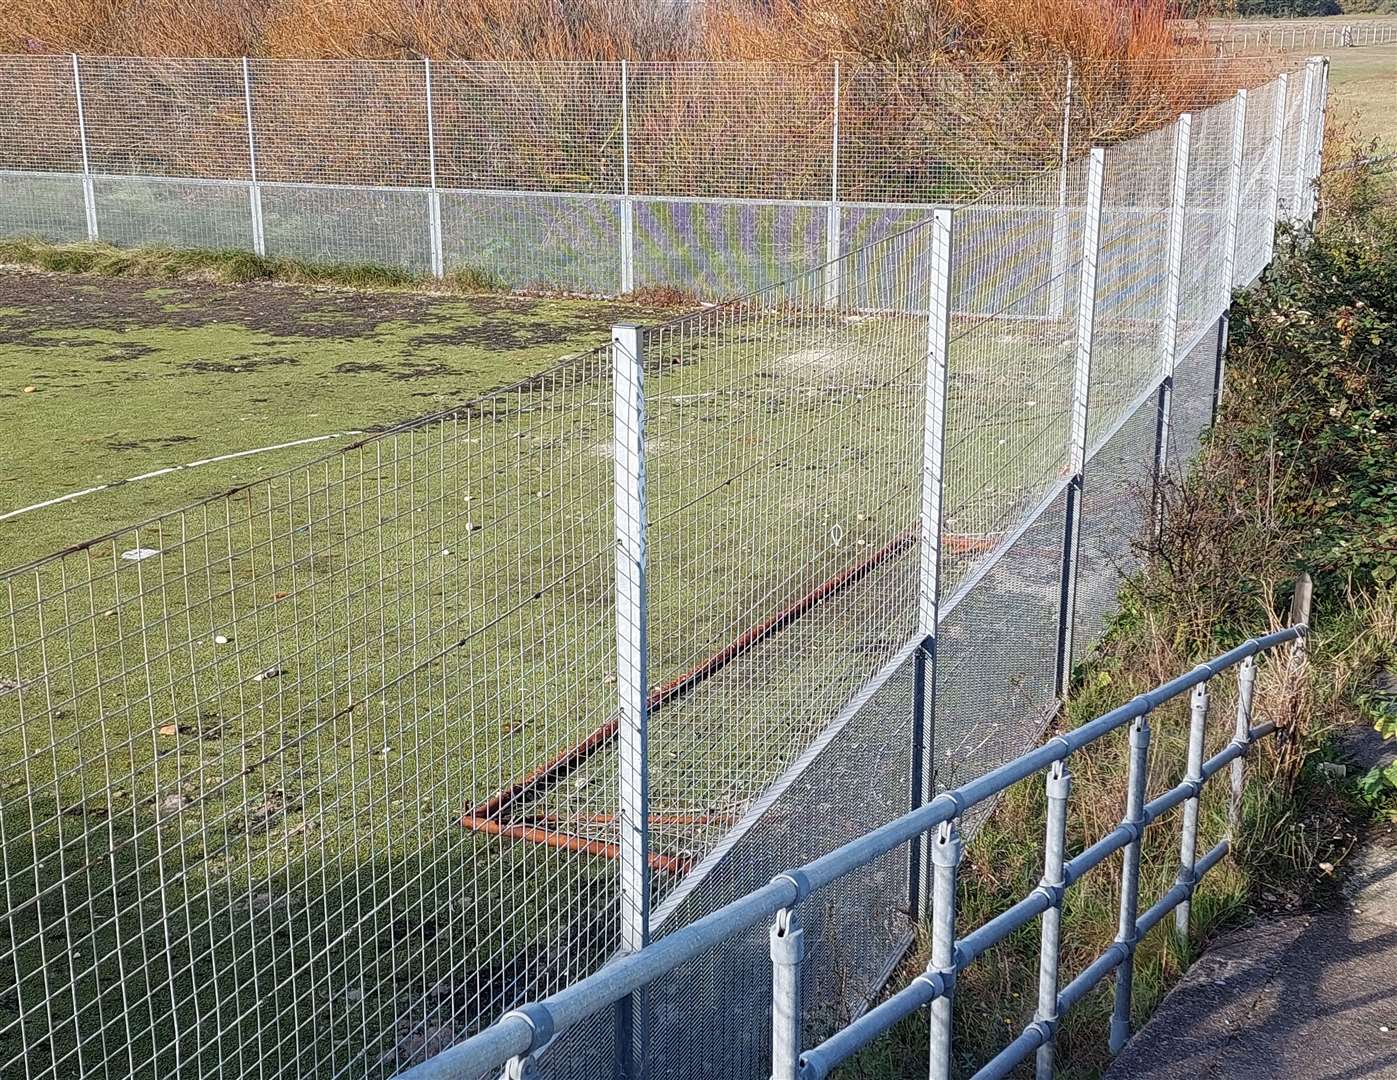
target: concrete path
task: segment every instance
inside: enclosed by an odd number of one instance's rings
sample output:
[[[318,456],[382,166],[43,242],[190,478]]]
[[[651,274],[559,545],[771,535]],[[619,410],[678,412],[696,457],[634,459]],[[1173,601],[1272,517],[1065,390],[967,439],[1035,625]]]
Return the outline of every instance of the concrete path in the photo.
[[[1106,1080],[1365,1080],[1397,1080],[1397,825],[1375,828],[1346,862],[1339,902],[1321,913],[1270,919],[1220,939],[1198,960],[1106,1074]]]

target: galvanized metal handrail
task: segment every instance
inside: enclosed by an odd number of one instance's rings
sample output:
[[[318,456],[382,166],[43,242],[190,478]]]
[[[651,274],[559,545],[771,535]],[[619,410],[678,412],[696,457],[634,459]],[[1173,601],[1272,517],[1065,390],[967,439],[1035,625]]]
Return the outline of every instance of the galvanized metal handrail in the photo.
[[[1117,1051],[1128,1034],[1131,965],[1138,940],[1173,910],[1184,912],[1199,880],[1229,852],[1225,839],[1195,861],[1197,802],[1204,783],[1226,767],[1236,767],[1254,743],[1278,730],[1273,721],[1251,726],[1256,655],[1304,637],[1308,628],[1302,623],[1246,642],[1185,673],[797,869],[779,875],[764,886],[546,998],[515,1009],[489,1028],[401,1074],[412,1080],[470,1079],[507,1065],[510,1076],[526,1074],[529,1059],[559,1033],[612,1006],[722,942],[764,921],[774,920],[770,937],[774,969],[773,1080],[819,1080],[867,1043],[922,1007],[932,1005],[931,1076],[949,1076],[951,1002],[957,975],[986,950],[1035,918],[1044,915],[1039,1006],[1034,1021],[975,1076],[979,1080],[1006,1076],[1026,1057],[1037,1050],[1039,1078],[1052,1076],[1052,1042],[1063,1013],[1114,970],[1118,973],[1110,1046]],[[931,962],[926,972],[817,1046],[801,1052],[799,992],[804,946],[796,907],[803,898],[932,830],[937,831],[929,847],[934,879]],[[1027,897],[960,939],[955,938],[956,874],[963,846],[956,823],[965,812],[1046,769],[1049,806],[1044,879]],[[1065,859],[1069,755],[1129,724],[1131,747],[1127,812],[1120,825],[1070,860]],[[1065,987],[1057,989],[1059,916],[1066,889],[1115,852],[1126,850],[1118,939]],[[1164,702],[1193,691],[1187,775],[1181,783],[1150,801],[1144,799],[1149,736],[1148,714]],[[1176,883],[1142,914],[1137,914],[1140,839],[1148,826],[1181,803],[1186,806],[1180,868]],[[1209,679],[1240,664],[1236,730],[1227,747],[1204,762],[1201,758]],[[1238,773],[1233,771],[1233,799],[1239,799]]]

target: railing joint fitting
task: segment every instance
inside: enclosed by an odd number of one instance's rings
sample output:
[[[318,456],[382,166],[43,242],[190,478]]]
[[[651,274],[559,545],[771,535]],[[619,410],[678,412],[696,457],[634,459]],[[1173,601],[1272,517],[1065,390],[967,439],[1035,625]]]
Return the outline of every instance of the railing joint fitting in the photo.
[[[525,1004],[507,1013],[502,1021],[512,1017],[521,1019],[528,1024],[532,1032],[529,1045],[525,1055],[526,1057],[549,1041],[555,1033],[555,1024],[550,1010],[543,1004],[535,1002]]]
[[[808,896],[812,890],[808,876],[801,870],[797,869],[779,874],[772,878],[772,883],[788,882],[796,889],[796,896],[788,908],[797,904]]]

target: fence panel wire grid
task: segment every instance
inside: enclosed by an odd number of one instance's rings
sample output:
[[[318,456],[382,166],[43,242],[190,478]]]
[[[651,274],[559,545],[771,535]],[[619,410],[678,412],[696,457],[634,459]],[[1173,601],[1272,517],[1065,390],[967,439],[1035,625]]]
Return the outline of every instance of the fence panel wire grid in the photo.
[[[1323,94],[1295,72],[1254,91],[1242,125],[1232,96],[1194,115],[1183,206],[1173,207],[1177,131],[1155,129],[1088,159],[1016,178],[931,219],[900,226],[748,297],[635,332],[635,354],[603,344],[520,385],[363,440],[313,463],[4,572],[0,643],[0,844],[6,907],[0,937],[0,1071],[9,1076],[389,1076],[463,1039],[520,1003],[568,985],[624,948],[668,932],[945,787],[1003,762],[1039,733],[1055,705],[1056,669],[1091,647],[1135,558],[1160,444],[1177,466],[1196,445],[1215,395],[1215,321],[1228,303],[1227,204],[1272,222],[1314,178]],[[540,1060],[547,1076],[593,1076],[617,1055],[645,1054],[654,1075],[685,1075],[702,1046],[708,1076],[751,1076],[767,1066],[763,1007],[727,1008],[733,986],[760,998],[769,982],[760,950],[734,949],[657,993],[632,1034],[603,1021],[572,1032]],[[832,942],[804,976],[831,1023],[864,1009],[909,938],[919,884],[909,852],[899,851],[850,883],[816,922]],[[392,150],[424,113],[405,97],[427,87],[422,64],[393,65],[386,81],[356,62],[316,68],[317,101],[403,93],[398,112],[338,114],[344,157],[306,157],[294,137],[268,158],[399,196],[422,177]],[[243,66],[88,61],[93,120],[138,134],[111,87],[150,67],[210,126]],[[590,126],[614,104],[619,73],[557,67],[529,123]],[[541,89],[508,64],[457,73],[498,109]],[[755,79],[824,117],[834,104],[819,80],[778,68]],[[55,110],[72,105],[73,65],[26,57]],[[590,149],[596,188],[614,186],[614,142]],[[643,569],[648,593],[618,587],[618,546]],[[1166,342],[1170,272],[1180,280],[1178,339]],[[1270,248],[1234,258],[1238,282],[1257,274]],[[207,168],[233,168],[237,155],[211,135]],[[910,785],[920,743],[936,746],[921,790]],[[86,153],[133,155],[131,141],[104,135]],[[257,62],[246,85],[267,95],[278,66]],[[716,156],[713,173],[739,190],[738,159]],[[649,106],[661,117],[676,86],[668,69]],[[479,124],[480,114],[441,109],[438,124]],[[1170,222],[1182,213],[1180,262],[1171,267]],[[1168,427],[1157,404],[1179,363]],[[938,464],[929,459],[933,417],[945,423]],[[726,80],[724,93],[749,93],[754,75]],[[432,95],[457,93],[433,64]],[[783,196],[812,194],[795,171]],[[926,637],[941,642],[930,683]],[[476,168],[444,151],[440,169]],[[1081,541],[1063,556],[1074,512]],[[932,475],[941,511],[926,517]]]

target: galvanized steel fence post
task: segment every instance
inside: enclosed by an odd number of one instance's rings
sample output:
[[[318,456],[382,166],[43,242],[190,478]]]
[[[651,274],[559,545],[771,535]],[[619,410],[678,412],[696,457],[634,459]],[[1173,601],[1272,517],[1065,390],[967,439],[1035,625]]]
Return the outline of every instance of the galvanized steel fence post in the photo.
[[[257,256],[266,256],[265,234],[260,185],[258,174],[249,59],[244,56],[241,61],[245,120],[248,150],[249,182],[248,191],[253,249]]]
[[[801,966],[804,959],[804,932],[794,909],[782,909],[777,915],[769,931],[773,983],[772,1000],[772,1080],[797,1080],[800,1066],[802,1001],[801,992],[802,977]]]
[[[1129,733],[1130,746],[1126,813],[1122,823],[1134,829],[1132,839],[1124,849],[1117,943],[1123,947],[1125,955],[1116,972],[1114,1000],[1109,1036],[1109,1050],[1114,1055],[1119,1054],[1129,1037],[1133,979],[1133,961],[1136,944],[1141,841],[1148,769],[1148,754],[1151,734],[1147,716],[1141,716],[1132,723]]]
[[[1312,105],[1315,86],[1315,66],[1312,60],[1306,63],[1301,103],[1300,128],[1298,135],[1288,219],[1291,225],[1298,228],[1303,222],[1303,201],[1307,184],[1307,162],[1309,150]]]
[[[1273,111],[1271,144],[1269,150],[1267,191],[1265,201],[1266,218],[1265,227],[1266,259],[1268,265],[1274,257],[1276,228],[1278,224],[1285,122],[1289,79],[1288,73],[1280,73],[1275,84],[1275,100]]]
[[[89,241],[95,241],[99,238],[95,199],[95,189],[90,164],[86,122],[79,61],[77,54],[71,54],[72,74],[75,97],[76,114],[82,163],[82,181],[87,234]]]
[[[424,58],[424,70],[427,142],[429,174],[429,239],[431,255],[431,273],[438,279],[444,277],[444,267],[440,195],[437,184],[436,153],[434,123],[432,68],[430,58]]]
[[[1224,309],[1220,315],[1210,422],[1215,422],[1221,404],[1225,381],[1225,355],[1230,327],[1230,312],[1231,296],[1235,283],[1236,256],[1244,177],[1245,132],[1247,113],[1247,91],[1243,89],[1234,97],[1229,166],[1229,178],[1221,275],[1222,290],[1226,298]]]
[[[1203,758],[1209,702],[1208,683],[1203,681],[1193,689],[1190,701],[1190,723],[1185,776],[1185,781],[1198,786],[1201,792]],[[1196,792],[1186,800],[1183,807],[1178,881],[1191,890],[1195,879],[1195,866],[1200,798]],[[1176,930],[1180,938],[1187,939],[1190,925],[1190,899],[1185,899],[1177,907],[1175,913]]]
[[[1045,844],[1044,874],[1040,888],[1049,893],[1051,904],[1042,915],[1040,949],[1039,994],[1035,1021],[1055,1035],[1058,1019],[1058,1000],[1061,921],[1065,887],[1064,870],[1066,844],[1067,810],[1071,779],[1065,759],[1053,763],[1046,777],[1048,808]],[[1036,1080],[1052,1080],[1054,1072],[1055,1041],[1050,1037],[1039,1047],[1036,1057]]]
[[[1065,270],[1068,260],[1068,211],[1067,207],[1071,117],[1073,101],[1074,81],[1073,60],[1069,57],[1065,62],[1065,86],[1061,135],[1058,188],[1058,205],[1054,216],[1051,246],[1052,257],[1050,268],[1052,283],[1050,290],[1050,313],[1053,318],[1061,318],[1066,306],[1067,276]]]
[[[650,892],[649,872],[648,699],[647,517],[645,469],[644,330],[636,325],[616,325],[612,332],[614,395],[614,503],[616,554],[616,622],[618,725],[620,947],[627,952],[636,952],[648,944]],[[617,1056],[623,1075],[632,1075],[635,1058],[644,1059],[644,1007],[637,995],[618,1006]]]
[[[931,851],[934,881],[933,891],[932,934],[929,974],[940,975],[943,992],[930,1004],[929,1061],[929,1080],[949,1080],[951,1073],[953,1000],[956,974],[955,935],[957,892],[957,872],[963,849],[956,822],[954,818],[939,826]]]
[[[1316,111],[1317,115],[1310,148],[1310,158],[1307,169],[1308,178],[1306,187],[1307,199],[1305,210],[1305,222],[1313,222],[1318,208],[1318,183],[1321,172],[1322,150],[1327,117],[1328,84],[1329,62],[1326,57],[1317,59],[1318,71],[1318,101]]]
[[[1166,297],[1159,344],[1160,378],[1154,471],[1152,520],[1155,537],[1162,531],[1164,510],[1163,485],[1167,471],[1174,377],[1177,358],[1178,329],[1182,294],[1183,257],[1192,120],[1191,114],[1183,113],[1175,123],[1173,179],[1168,227]]]
[[[935,758],[936,642],[939,614],[947,385],[950,333],[951,292],[954,213],[943,207],[933,212],[930,229],[928,340],[925,380],[924,431],[920,517],[920,554],[918,601],[918,632],[923,642],[914,655],[911,773],[911,807],[926,804],[935,794]],[[919,844],[909,846],[909,908],[914,918],[930,911],[929,879],[931,837],[924,833]]]
[[[1083,493],[1091,367],[1095,328],[1096,286],[1098,272],[1104,179],[1105,150],[1098,147],[1091,150],[1088,175],[1086,214],[1084,224],[1068,455],[1069,484],[1066,491],[1066,500],[1059,605],[1056,683],[1058,693],[1065,696],[1070,681],[1081,507]]]
[[[631,293],[635,287],[634,264],[634,207],[630,187],[629,73],[628,61],[622,60],[620,64],[622,167],[622,194],[620,206],[620,290],[622,294]]]
[[[826,222],[826,263],[824,275],[824,303],[828,308],[838,305],[840,268],[837,264],[842,248],[842,215],[839,202],[839,154],[841,87],[842,82],[840,61],[836,60],[833,66],[833,95],[831,161],[831,191]]]
[[[1238,669],[1238,693],[1233,741],[1245,744],[1249,736],[1252,717],[1252,703],[1256,674],[1255,657],[1248,657]],[[1244,758],[1240,756],[1231,763],[1230,770],[1231,787],[1229,809],[1229,838],[1237,836],[1240,830],[1242,818],[1245,776]]]

